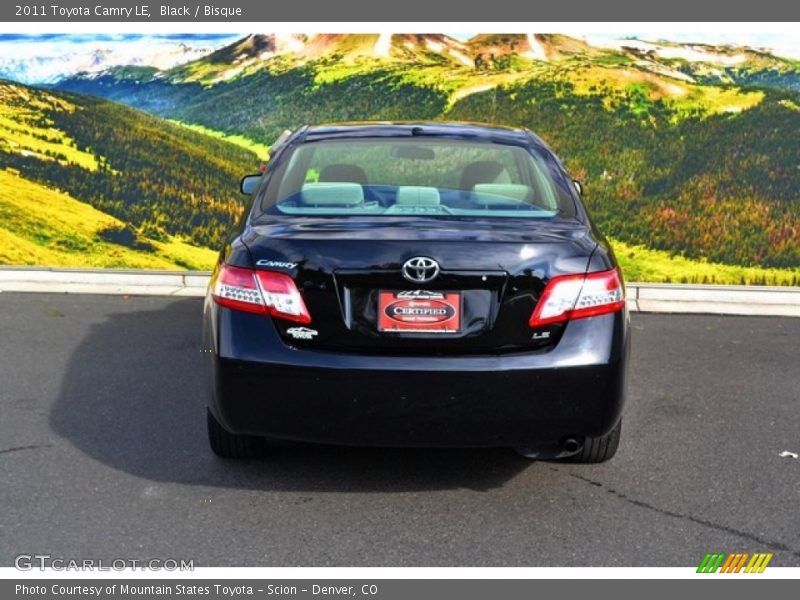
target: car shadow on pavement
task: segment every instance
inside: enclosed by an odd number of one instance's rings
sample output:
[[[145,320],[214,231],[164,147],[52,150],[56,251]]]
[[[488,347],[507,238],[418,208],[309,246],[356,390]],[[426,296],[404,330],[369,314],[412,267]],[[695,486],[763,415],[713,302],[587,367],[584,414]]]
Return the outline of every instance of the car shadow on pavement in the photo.
[[[105,320],[91,326],[70,357],[50,419],[52,429],[90,457],[121,471],[153,481],[280,491],[359,492],[416,491],[461,488],[484,490],[500,487],[532,463],[506,449],[381,449],[302,445],[276,449],[269,457],[259,460],[235,461],[216,458],[208,447],[205,428],[206,366],[201,346],[201,300],[193,298],[172,301],[162,309],[108,313]]]

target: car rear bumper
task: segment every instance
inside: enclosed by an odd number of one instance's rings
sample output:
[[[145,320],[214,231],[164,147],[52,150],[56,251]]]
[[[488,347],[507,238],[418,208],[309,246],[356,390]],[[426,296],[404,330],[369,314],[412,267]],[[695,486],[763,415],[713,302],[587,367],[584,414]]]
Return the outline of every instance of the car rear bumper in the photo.
[[[556,346],[548,351],[498,356],[425,357],[369,356],[291,349],[280,340],[270,319],[231,311],[209,302],[206,306],[206,343],[211,347],[213,395],[209,406],[220,423],[231,432],[261,435],[282,439],[341,444],[385,446],[526,446],[555,442],[564,438],[604,435],[619,421],[624,398],[628,340],[627,313],[620,313],[570,322]]]

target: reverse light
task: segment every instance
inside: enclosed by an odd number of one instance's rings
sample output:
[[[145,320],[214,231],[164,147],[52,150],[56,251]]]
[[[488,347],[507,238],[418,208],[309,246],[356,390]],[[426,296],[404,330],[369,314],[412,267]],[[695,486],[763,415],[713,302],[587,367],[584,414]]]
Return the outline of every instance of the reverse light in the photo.
[[[293,279],[284,273],[260,270],[253,270],[222,264],[215,276],[211,295],[219,305],[236,310],[267,315],[308,325],[311,321],[309,313]]]
[[[625,303],[623,285],[617,268],[607,271],[584,274],[559,276],[553,277],[546,286],[529,320],[530,327],[535,328],[576,319],[612,313],[622,310]]]

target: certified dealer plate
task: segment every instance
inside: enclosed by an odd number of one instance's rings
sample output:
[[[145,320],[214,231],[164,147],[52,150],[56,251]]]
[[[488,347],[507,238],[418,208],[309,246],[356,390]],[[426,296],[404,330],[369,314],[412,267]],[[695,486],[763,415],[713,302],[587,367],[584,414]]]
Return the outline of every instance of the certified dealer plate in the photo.
[[[381,291],[379,292],[378,309],[378,330],[384,332],[452,333],[458,332],[461,328],[461,294],[457,292],[434,292],[418,290],[408,291]]]

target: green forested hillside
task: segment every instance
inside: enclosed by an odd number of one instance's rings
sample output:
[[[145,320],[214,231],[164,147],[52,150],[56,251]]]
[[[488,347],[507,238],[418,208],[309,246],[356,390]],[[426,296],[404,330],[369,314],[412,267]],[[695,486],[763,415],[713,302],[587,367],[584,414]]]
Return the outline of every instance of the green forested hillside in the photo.
[[[206,269],[213,264],[216,254],[213,250],[199,247],[181,240],[177,237],[160,235],[153,239],[136,231],[125,223],[76,199],[65,193],[27,179],[12,169],[0,169],[0,264],[82,267],[144,268],[149,269]]]
[[[216,130],[243,135],[258,141],[273,140],[286,128],[294,128],[300,124],[359,119],[400,120],[417,119],[434,119],[442,116],[448,105],[448,94],[431,86],[420,85],[408,79],[409,73],[389,68],[373,69],[320,84],[316,80],[322,64],[303,66],[277,73],[261,70],[252,75],[209,87],[193,82],[174,84],[162,79],[153,80],[143,83],[117,77],[114,72],[90,79],[76,79],[63,82],[61,86],[66,89],[97,95],[135,106],[140,109],[184,122],[201,124]]]
[[[117,266],[151,264],[208,268],[211,254],[206,248],[219,247],[242,208],[237,182],[244,171],[255,169],[259,158],[247,150],[136,110],[98,98],[40,89],[0,81],[0,170],[6,183],[29,194],[38,189],[45,210],[53,214],[47,234],[37,233],[20,222],[30,207],[23,210],[20,202],[31,200],[5,194],[5,230],[42,246],[41,250],[64,251],[56,235],[62,209],[56,199],[61,197],[74,216],[84,211],[94,226],[81,229],[81,245],[95,250],[115,244],[154,260],[131,262],[129,253],[120,256]],[[63,224],[63,239],[71,239],[75,233],[76,218]],[[168,249],[177,250],[176,244],[184,244],[184,248],[169,255]],[[102,228],[99,214],[109,215]]]
[[[318,36],[307,41],[303,49],[264,56],[267,41],[250,36],[208,58],[159,74],[147,70],[113,70],[100,76],[74,78],[61,83],[64,87],[114,98],[159,115],[264,142],[274,139],[282,130],[305,123],[370,119],[424,119],[481,121],[528,127],[545,139],[565,161],[572,174],[585,182],[587,202],[604,230],[622,242],[721,263],[797,269],[800,265],[800,144],[800,98],[794,89],[800,69],[794,62],[748,49],[725,47],[676,47],[599,49],[564,36],[480,35],[464,44],[438,36],[393,36],[389,45],[374,36]]]
[[[756,106],[741,113],[684,119],[672,125],[670,110],[659,101],[647,107],[647,113],[634,117],[624,104],[610,109],[603,106],[604,96],[580,96],[561,92],[554,86],[535,82],[472,95],[455,105],[450,116],[469,120],[492,111],[504,115],[503,121],[521,123],[540,133],[550,145],[557,149],[575,176],[585,181],[586,197],[592,211],[605,230],[624,241],[729,264],[793,267],[800,265],[800,198],[797,191],[800,180],[800,144],[786,134],[800,127],[800,112],[786,105],[784,94],[771,92]]]

